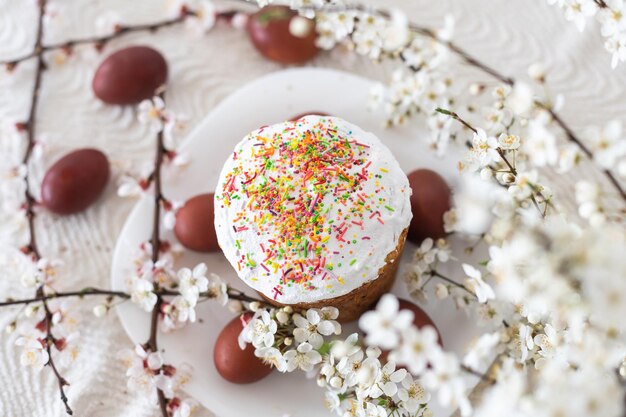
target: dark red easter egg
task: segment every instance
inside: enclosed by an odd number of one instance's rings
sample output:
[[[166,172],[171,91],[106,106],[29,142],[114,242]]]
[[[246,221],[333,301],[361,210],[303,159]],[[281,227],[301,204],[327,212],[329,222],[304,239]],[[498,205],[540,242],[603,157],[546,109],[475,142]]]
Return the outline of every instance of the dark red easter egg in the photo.
[[[249,17],[246,28],[250,38],[255,47],[262,55],[271,60],[284,64],[301,64],[313,58],[319,51],[315,43],[316,37],[315,25],[314,21],[302,17],[296,12],[285,6],[268,6],[261,9]],[[301,36],[294,36],[289,29],[293,18],[301,19],[300,23],[308,26],[308,30]]]
[[[310,111],[311,112],[307,112],[296,115],[289,119],[289,121],[296,121],[306,116],[314,115],[321,116],[330,116],[329,114],[324,112]]]
[[[108,104],[126,105],[138,103],[145,99],[153,97],[160,86],[164,85],[167,79],[168,68],[165,60],[161,53],[154,49],[146,46],[133,46],[116,51],[105,59],[97,69],[93,79],[92,86],[94,93],[99,99]]]
[[[413,242],[419,244],[425,239],[429,237],[435,239],[440,238],[445,236],[443,216],[446,211],[450,210],[451,190],[443,178],[437,173],[428,169],[419,169],[407,174],[412,191],[412,195],[410,200],[413,217],[410,224],[408,235],[408,239]]]
[[[95,202],[105,189],[110,175],[110,171],[108,159],[101,151],[94,149],[80,149],[67,154],[50,167],[45,175],[41,187],[41,203],[50,211],[59,214],[71,214],[79,212],[85,209]]]
[[[263,363],[259,358],[254,355],[254,347],[249,343],[243,351],[238,344],[238,337],[243,328],[242,318],[236,317],[228,323],[218,335],[214,349],[214,363],[219,374],[225,379],[230,382],[238,384],[246,384],[258,381],[269,375],[273,369],[272,367]]]
[[[210,252],[219,250],[214,223],[214,193],[208,193],[195,196],[188,200],[177,212],[174,233],[182,245],[189,249],[200,252]]]

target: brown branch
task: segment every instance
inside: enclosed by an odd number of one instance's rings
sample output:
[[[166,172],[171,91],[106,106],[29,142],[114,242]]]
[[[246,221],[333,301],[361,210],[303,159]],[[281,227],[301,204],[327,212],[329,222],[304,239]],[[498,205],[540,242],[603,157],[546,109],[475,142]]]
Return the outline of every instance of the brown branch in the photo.
[[[437,277],[450,284],[458,288],[462,289],[470,294],[474,297],[476,298],[476,296],[473,292],[468,289],[463,285],[446,276],[445,276],[440,273],[436,271],[432,271],[432,275]]]
[[[438,107],[438,108],[435,109],[436,112],[449,116],[455,120],[459,122],[464,126],[469,129],[474,133],[478,133],[477,129],[475,128],[463,119],[456,113],[452,111]]]
[[[86,44],[94,44],[97,48],[101,48],[109,42],[130,33],[145,31],[154,32],[160,29],[176,25],[185,21],[186,17],[197,16],[196,12],[186,7],[181,9],[180,15],[175,18],[169,19],[147,24],[129,25],[117,25],[113,33],[109,35],[88,37],[66,41],[61,43],[42,45],[39,48],[19,57],[7,60],[0,61],[0,65],[6,65],[13,69],[19,63],[36,57],[42,53],[55,50],[63,50],[70,51],[74,46]],[[231,19],[238,11],[232,10],[217,13],[217,18],[227,20]]]
[[[166,149],[163,142],[163,130],[161,129],[157,134],[156,139],[155,156],[153,174],[153,180],[155,185],[154,190],[153,224],[151,240],[152,246],[152,261],[154,265],[159,259],[161,247],[160,233],[161,211],[161,203],[163,199],[161,177],[161,172]],[[158,323],[161,307],[163,301],[161,295],[157,293],[157,301],[151,314],[151,320],[149,337],[145,345],[149,351],[156,352],[158,349],[157,335],[158,331]],[[162,390],[157,387],[157,395],[160,408],[163,417],[168,417],[168,413],[167,408],[168,402]],[[164,100],[164,91],[160,91],[159,97]],[[161,290],[157,287],[157,292]]]
[[[491,377],[479,371],[473,369],[468,366],[464,365],[461,365],[461,369],[467,373],[477,377],[483,381],[491,385],[496,384],[494,383],[498,382]]]
[[[79,291],[57,292],[46,295],[39,295],[35,297],[26,299],[6,299],[8,300],[0,303],[0,307],[19,305],[26,305],[31,303],[44,301],[61,298],[73,297],[77,297],[81,298],[85,296],[102,296],[104,295],[112,297],[117,297],[126,299],[130,298],[130,295],[126,293],[117,291],[104,290],[93,288],[87,288]]]
[[[67,415],[73,415],[73,411],[69,405],[69,401],[64,388],[66,386],[70,384],[67,381],[59,372],[55,364],[51,350],[52,345],[54,345],[56,340],[52,333],[53,322],[52,319],[52,314],[45,298],[43,301],[43,305],[45,312],[46,334],[46,350],[48,354],[48,361],[47,365],[51,368],[57,380],[61,401],[63,402]],[[39,294],[41,291],[41,286],[38,292]]]

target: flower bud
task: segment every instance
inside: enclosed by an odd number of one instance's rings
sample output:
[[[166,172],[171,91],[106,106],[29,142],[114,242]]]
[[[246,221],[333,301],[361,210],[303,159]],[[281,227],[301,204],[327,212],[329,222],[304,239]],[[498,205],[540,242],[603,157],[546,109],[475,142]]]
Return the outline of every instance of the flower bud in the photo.
[[[283,311],[278,311],[276,315],[276,317],[277,321],[281,324],[284,324],[288,322],[290,318],[289,314],[288,314]]]
[[[283,312],[284,311],[289,314],[293,313],[293,308],[290,306],[286,306],[283,308]]]
[[[103,304],[98,304],[100,305],[96,305],[93,309],[93,313],[96,317],[100,318],[104,316],[108,312],[108,308],[107,306]]]
[[[11,323],[5,327],[5,332],[8,334],[13,333],[16,329],[16,324],[17,323],[13,322]]]
[[[474,83],[470,85],[469,90],[470,94],[476,96],[477,96],[483,93],[485,89],[485,85],[481,83]]]
[[[293,339],[289,337],[286,337],[283,342],[286,346],[291,346],[293,343]]]
[[[528,67],[528,75],[533,79],[538,82],[542,83],[545,82],[546,70],[544,65],[540,63],[536,63]]]
[[[238,300],[229,300],[227,304],[227,307],[229,311],[236,314],[241,313],[243,310],[243,304]]]
[[[313,23],[312,21],[301,16],[296,16],[291,19],[289,26],[289,31],[292,36],[299,38],[304,38],[308,36],[311,32],[313,28]]]
[[[441,283],[437,283],[436,287],[435,288],[435,293],[436,297],[440,300],[446,299],[448,297],[449,293],[448,287]]]
[[[254,301],[249,304],[249,309],[253,312],[255,312],[261,308],[261,304],[257,301]]]

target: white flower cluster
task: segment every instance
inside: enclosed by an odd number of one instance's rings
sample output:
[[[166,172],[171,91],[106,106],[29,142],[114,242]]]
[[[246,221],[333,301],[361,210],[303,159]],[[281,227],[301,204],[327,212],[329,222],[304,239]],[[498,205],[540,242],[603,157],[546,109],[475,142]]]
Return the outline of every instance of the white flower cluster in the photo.
[[[366,333],[365,346],[361,346],[357,332],[344,339],[331,340],[326,338],[341,334],[341,327],[337,321],[338,310],[334,308],[311,309],[296,313],[291,307],[258,309],[241,332],[239,342],[243,349],[248,342],[255,346],[255,355],[272,365],[282,372],[291,372],[299,369],[317,377],[318,385],[326,389],[326,402],[329,408],[338,415],[359,417],[374,416],[379,417],[396,416],[433,416],[427,405],[431,397],[427,389],[437,393],[438,400],[445,406],[462,409],[463,415],[469,415],[471,406],[467,398],[467,388],[462,377],[462,366],[455,356],[444,352],[439,344],[437,331],[429,326],[419,329],[413,325],[413,312],[399,309],[399,300],[390,294],[383,296],[375,310],[365,313],[359,321],[360,328]]]
[[[123,349],[117,355],[127,367],[126,375],[128,376],[127,386],[132,392],[144,394],[155,403],[157,399],[157,389],[160,389],[168,400],[168,410],[172,417],[188,417],[197,406],[196,402],[191,399],[181,400],[177,393],[188,381],[190,377],[190,367],[183,364],[177,368],[165,363],[160,352],[153,352],[138,344],[132,349]]]
[[[407,367],[409,373],[402,382],[403,389],[399,389],[397,402],[402,412],[412,415],[419,409],[425,408],[430,397],[425,388],[437,394],[437,398],[441,405],[455,409],[458,408],[463,416],[470,415],[472,408],[467,396],[467,388],[462,376],[461,365],[455,355],[445,352],[439,344],[437,331],[430,326],[419,328],[413,325],[413,313],[409,310],[399,310],[399,301],[393,295],[387,294],[381,298],[376,309],[365,313],[359,321],[360,328],[366,333],[365,343],[370,347],[375,346],[390,351],[387,365],[397,363]]]
[[[157,290],[168,290],[168,295],[176,294],[171,300],[163,301],[160,306],[161,320],[161,331],[168,331],[182,327],[188,322],[195,322],[196,318],[195,308],[201,297],[214,299],[222,305],[226,305],[228,301],[228,288],[218,275],[211,273],[207,278],[207,266],[203,263],[199,264],[192,269],[184,268],[177,271],[173,269],[173,258],[170,250],[155,263],[148,257],[152,247],[145,242],[136,263],[136,273],[128,280],[128,286],[132,301],[147,312],[152,311],[157,303]]]
[[[176,114],[166,108],[164,100],[159,95],[149,99],[143,100],[137,107],[137,117],[139,122],[147,127],[149,133],[156,134],[163,132],[164,162],[175,169],[179,170],[187,166],[190,161],[189,155],[177,151],[181,141],[187,132],[189,117],[183,114]],[[122,168],[122,172],[117,181],[118,185],[117,194],[121,197],[136,197],[145,194],[151,186],[153,164],[142,164],[138,165],[128,162]],[[164,206],[166,213],[164,221],[169,228],[173,227],[172,213],[175,214],[176,204],[167,202]]]
[[[564,11],[565,17],[568,21],[572,21],[580,31],[584,30],[589,18],[595,16],[600,24],[602,36],[605,38],[605,49],[612,54],[612,67],[616,68],[619,63],[626,61],[626,2],[623,0],[547,0],[549,4],[558,6]]]
[[[310,309],[304,312],[294,312],[292,308],[288,306],[278,309],[267,309],[259,308],[242,331],[239,338],[239,344],[243,349],[248,342],[255,346],[255,355],[274,366],[281,372],[291,372],[297,369],[311,371],[313,367],[321,362],[322,358],[319,352],[324,344],[324,336],[337,335],[341,333],[341,327],[336,320],[339,313],[337,309],[332,307],[327,307],[320,309]]]

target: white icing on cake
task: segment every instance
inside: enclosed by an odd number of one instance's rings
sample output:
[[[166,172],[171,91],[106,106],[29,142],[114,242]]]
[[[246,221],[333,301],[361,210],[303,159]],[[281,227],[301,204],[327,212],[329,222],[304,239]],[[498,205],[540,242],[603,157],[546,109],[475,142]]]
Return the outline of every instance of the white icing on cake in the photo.
[[[241,279],[254,289],[279,302],[289,304],[317,301],[341,296],[377,278],[379,269],[384,266],[386,256],[396,248],[401,233],[411,223],[410,184],[392,154],[375,136],[346,121],[334,117],[308,116],[293,122],[287,122],[262,128],[247,135],[238,145],[223,167],[215,194],[215,224],[219,245]]]

